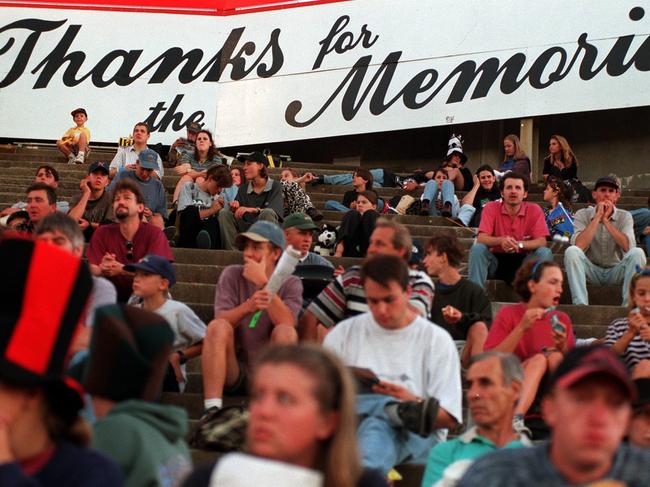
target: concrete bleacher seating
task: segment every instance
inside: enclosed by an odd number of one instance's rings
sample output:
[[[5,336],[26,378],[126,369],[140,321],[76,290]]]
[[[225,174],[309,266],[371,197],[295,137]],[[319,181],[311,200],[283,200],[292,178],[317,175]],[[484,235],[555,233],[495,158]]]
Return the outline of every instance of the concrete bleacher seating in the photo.
[[[66,165],[61,155],[54,149],[30,149],[0,146],[0,209],[25,198],[24,191],[33,178],[38,165],[45,163],[51,164],[59,171],[60,177],[58,194],[61,199],[68,200],[79,191],[79,182],[87,173],[87,165]],[[215,285],[222,270],[228,265],[241,262],[241,254],[237,252],[173,248],[178,283],[171,289],[173,297],[189,304],[206,323],[212,318]],[[568,288],[565,283],[565,291],[560,308],[571,317],[578,338],[603,337],[607,326],[615,318],[625,315],[625,310],[620,307],[620,286],[589,286],[591,306],[572,306]],[[393,216],[407,226],[412,235],[424,241],[431,236],[447,233],[454,233],[459,237],[467,249],[472,245],[475,230],[457,226],[442,217]],[[200,372],[200,358],[189,363],[190,380],[186,394],[164,394],[163,402],[181,406],[187,410],[193,424],[202,412],[202,386]],[[323,223],[337,225],[341,220],[343,213],[323,211],[324,202],[329,199],[340,200],[343,192],[352,188],[344,186],[317,185],[307,187],[313,203],[324,215]],[[495,312],[502,304],[515,302],[517,297],[511,287],[500,281],[489,281],[487,287]],[[619,206],[625,209],[645,207],[650,190],[624,190]],[[290,162],[289,166],[301,171],[312,170],[320,174],[329,174],[353,171],[353,167],[338,167]],[[162,180],[169,195],[173,192],[177,178],[169,168]],[[111,160],[114,151],[100,150],[92,151],[92,160]],[[405,481],[397,485],[417,485],[417,468],[414,473],[407,468],[405,472]],[[541,202],[542,187],[534,185],[530,190],[529,201]],[[214,458],[214,453],[193,451],[195,462],[207,461]],[[360,259],[342,258],[331,258],[334,264],[348,266],[360,262]],[[378,188],[381,197],[389,198],[402,191],[395,188]],[[272,177],[279,177],[280,169],[270,169]],[[555,255],[556,261],[562,264],[562,253]],[[232,398],[236,402],[243,398]]]

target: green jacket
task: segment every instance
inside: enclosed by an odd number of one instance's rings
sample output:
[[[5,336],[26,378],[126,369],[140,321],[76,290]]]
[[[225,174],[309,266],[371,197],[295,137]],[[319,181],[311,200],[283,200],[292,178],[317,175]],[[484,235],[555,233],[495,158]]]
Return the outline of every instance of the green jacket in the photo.
[[[189,450],[184,438],[187,432],[188,420],[186,411],[175,406],[163,405],[137,400],[128,400],[117,403],[109,413],[94,424],[93,447],[109,456],[121,467],[126,479],[126,487],[177,486],[192,469]]]

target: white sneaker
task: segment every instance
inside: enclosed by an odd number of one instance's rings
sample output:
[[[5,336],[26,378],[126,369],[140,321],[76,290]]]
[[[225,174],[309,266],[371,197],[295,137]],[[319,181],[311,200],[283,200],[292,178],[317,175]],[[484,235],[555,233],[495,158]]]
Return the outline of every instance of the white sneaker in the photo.
[[[74,163],[77,164],[83,164],[84,162],[85,156],[84,154],[80,152],[76,157],[74,160]]]
[[[68,164],[75,164],[76,157],[75,155],[71,153],[68,157]]]

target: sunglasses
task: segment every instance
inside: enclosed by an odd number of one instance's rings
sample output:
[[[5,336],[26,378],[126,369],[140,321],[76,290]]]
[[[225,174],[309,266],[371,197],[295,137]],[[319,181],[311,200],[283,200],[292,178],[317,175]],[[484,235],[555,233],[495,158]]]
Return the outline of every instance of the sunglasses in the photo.
[[[127,252],[126,256],[128,260],[134,260],[134,252],[133,254],[134,245],[132,241],[126,241],[125,245],[127,250]]]

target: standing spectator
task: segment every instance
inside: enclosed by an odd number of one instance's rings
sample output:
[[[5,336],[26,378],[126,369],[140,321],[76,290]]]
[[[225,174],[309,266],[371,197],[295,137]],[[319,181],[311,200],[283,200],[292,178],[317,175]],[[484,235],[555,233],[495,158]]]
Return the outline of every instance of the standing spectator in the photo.
[[[301,339],[306,340],[317,340],[318,323],[328,329],[333,328],[339,322],[345,319],[368,311],[368,305],[364,289],[361,284],[360,271],[360,266],[351,266],[344,272],[338,275],[312,302],[301,318]],[[377,222],[370,239],[367,256],[379,254],[400,256],[406,263],[410,259],[413,242],[408,229],[403,225],[395,221],[381,218]],[[433,283],[426,273],[412,268],[409,272],[409,283],[411,290],[409,305],[419,316],[429,317],[434,294]]]
[[[361,418],[357,433],[364,466],[387,473],[392,467],[406,460],[424,462],[431,446],[446,439],[447,431],[462,421],[461,408],[462,396],[458,355],[455,346],[448,333],[417,314],[409,306],[410,295],[408,267],[403,259],[393,255],[371,257],[363,264],[361,278],[370,311],[343,321],[325,336],[324,346],[337,354],[347,366],[368,369],[374,385],[361,389],[357,397],[357,411]]]
[[[469,410],[476,425],[457,438],[436,445],[430,451],[421,487],[432,487],[442,480],[445,487],[453,487],[464,472],[474,460],[500,449],[511,449],[532,446],[528,437],[513,430],[512,423],[514,410],[523,383],[523,370],[519,360],[515,355],[496,352],[486,352],[472,358],[472,362],[466,376],[467,387],[466,398]]]
[[[139,301],[131,304],[156,313],[163,317],[170,326],[174,334],[173,348],[169,356],[167,372],[163,386],[163,391],[184,392],[187,379],[185,363],[190,359],[200,355],[206,326],[193,310],[183,303],[169,298],[169,289],[176,283],[176,275],[171,263],[162,257],[154,255],[146,255],[138,263],[125,266],[125,270],[134,273],[133,288],[133,296]]]
[[[502,201],[495,201],[486,204],[483,210],[476,243],[471,246],[469,261],[469,279],[485,288],[486,278],[500,276],[509,283],[512,279],[512,275],[523,261],[533,258],[551,261],[553,257],[550,249],[546,247],[546,238],[549,234],[542,209],[537,204],[524,201],[528,194],[528,178],[518,173],[508,172],[503,176],[501,184]]]
[[[648,197],[648,208],[633,209],[630,212],[633,218],[635,234],[637,235],[642,245],[645,244],[646,250],[646,254],[650,257],[650,197]]]
[[[112,194],[113,202],[113,210],[118,223],[102,225],[95,232],[87,248],[87,255],[93,274],[107,277],[115,286],[118,292],[118,302],[126,302],[131,294],[133,275],[123,269],[124,265],[137,262],[147,254],[159,255],[173,262],[173,256],[167,240],[161,230],[153,225],[142,221],[141,216],[144,211],[144,199],[139,186],[133,181],[129,179],[123,179],[116,184]]]
[[[610,346],[619,354],[626,364],[633,378],[650,378],[650,270],[648,268],[634,274],[630,282],[630,294],[627,317],[613,320],[608,327],[604,343]]]
[[[246,180],[239,187],[235,201],[231,202],[228,208],[221,209],[218,214],[218,218],[220,230],[222,247],[226,250],[236,250],[235,241],[236,234],[246,230],[256,221],[269,221],[276,223],[281,220],[283,209],[282,185],[277,181],[272,180],[267,171],[268,159],[260,152],[255,152],[243,157]]]
[[[113,214],[112,204],[110,195],[106,188],[109,182],[109,170],[108,166],[105,162],[97,161],[89,165],[88,176],[82,179],[80,183],[81,193],[73,197],[70,204],[71,208],[68,215],[78,222],[84,233],[86,240],[89,241],[95,231],[101,224],[114,222],[115,218]]]
[[[167,159],[169,163],[173,164],[175,166],[185,159],[190,157],[194,153],[196,137],[201,128],[200,124],[196,122],[191,122],[186,127],[186,138],[180,137],[174,141],[170,147]]]
[[[545,208],[544,211],[546,221],[551,237],[558,235],[569,238],[574,234],[573,218],[571,212],[571,196],[573,192],[571,186],[563,181],[558,179],[554,176],[551,176],[546,179],[546,186],[543,195],[544,201],[550,203],[550,208]]]
[[[473,185],[466,195],[462,199],[460,208],[458,214],[458,218],[464,225],[472,227],[478,227],[481,220],[482,211],[487,203],[501,199],[501,193],[492,167],[488,165],[483,165],[478,168],[473,179]]]
[[[628,432],[628,440],[631,445],[648,450],[650,447],[650,379],[647,378],[643,379],[635,379],[635,383],[638,394],[636,401],[632,404],[633,410],[632,417]]]
[[[433,178],[425,184],[424,190],[421,199],[421,214],[424,215],[436,216],[441,215],[447,218],[458,215],[459,205],[458,200],[454,192],[454,184],[449,180],[448,169],[444,167],[440,167],[435,170]],[[456,174],[458,174],[458,168],[456,167],[450,169]]]
[[[296,250],[300,252],[301,257],[298,265],[318,265],[333,268],[333,264],[327,259],[315,253],[310,251],[313,240],[313,232],[319,228],[309,216],[302,213],[294,213],[285,218],[283,225],[284,233],[287,246],[291,245]]]
[[[269,347],[261,353],[255,365],[251,386],[250,418],[247,430],[247,452],[256,457],[281,462],[274,465],[276,473],[283,464],[288,471],[290,467],[309,468],[322,473],[324,487],[386,487],[386,482],[378,473],[362,469],[359,461],[354,428],[356,423],[354,400],[354,386],[348,372],[334,355],[319,347],[303,345]],[[214,463],[197,468],[183,485],[187,487],[207,487],[211,485],[222,485],[218,468],[229,462],[235,463],[242,456],[236,455],[222,457],[217,463],[217,473]],[[234,470],[240,473],[237,478],[243,486],[250,483],[249,467],[243,464]],[[284,397],[291,397],[292,401],[285,401]]]
[[[212,133],[207,130],[200,130],[196,135],[194,151],[189,153],[179,160],[179,164],[173,169],[177,174],[181,176],[176,185],[173,196],[172,202],[175,203],[178,199],[181,188],[188,182],[196,182],[200,184],[205,180],[205,172],[214,165],[223,164],[227,160],[214,144]]]
[[[139,122],[134,126],[133,133],[133,145],[126,147],[119,147],[117,152],[110,164],[110,171],[109,176],[112,180],[117,173],[126,170],[134,170],[136,162],[141,151],[148,149],[147,143],[150,137],[149,126],[143,122]],[[164,174],[163,163],[158,154],[156,159],[157,167],[154,171],[155,177],[159,180]]]
[[[524,378],[519,402],[515,410],[515,426],[518,431],[525,431],[524,417],[533,403],[542,380],[547,373],[555,370],[567,351],[575,346],[575,339],[570,318],[565,313],[555,310],[559,303],[562,292],[563,276],[560,267],[555,262],[541,261],[530,261],[520,267],[515,277],[514,288],[523,301],[517,304],[502,307],[495,317],[485,344],[485,349],[513,353],[523,362]]]
[[[36,183],[43,183],[50,187],[55,191],[58,189],[59,175],[57,170],[50,165],[45,164],[38,167],[33,182]],[[0,212],[0,217],[3,217],[17,211],[26,209],[28,203],[24,202],[17,202],[9,208],[6,208]],[[59,200],[57,197],[56,205],[57,211],[65,213],[69,212],[69,205],[67,201]]]
[[[205,419],[222,407],[223,392],[235,394],[246,392],[251,364],[263,346],[270,342],[284,344],[297,343],[296,322],[302,303],[302,284],[297,277],[291,276],[283,283],[277,294],[272,295],[265,288],[285,247],[285,239],[281,228],[269,221],[258,221],[251,226],[249,230],[237,236],[237,244],[243,252],[244,265],[229,265],[221,274],[215,290],[214,320],[209,323],[204,343],[202,361]]]
[[[571,239],[572,246],[565,250],[564,263],[571,291],[573,304],[586,306],[589,302],[586,284],[590,282],[602,285],[622,285],[622,305],[627,306],[629,283],[636,267],[645,267],[646,257],[643,251],[636,247],[632,216],[626,211],[615,207],[620,195],[619,182],[613,177],[605,176],[596,181],[592,195],[596,202],[596,206],[582,209],[577,212],[574,219],[574,233]]]
[[[346,212],[356,208],[356,200],[357,194],[363,191],[371,191],[373,187],[373,175],[368,169],[360,168],[354,172],[351,184],[353,185],[353,189],[345,192],[343,196],[342,202],[331,200],[325,201],[325,210]]]
[[[344,216],[340,225],[335,255],[337,257],[364,257],[367,252],[371,235],[374,230],[375,225],[379,215],[377,212],[377,194],[373,190],[361,192],[357,194],[355,209],[347,212]]]
[[[85,125],[87,118],[87,111],[83,108],[77,108],[70,113],[76,126],[67,130],[61,138],[56,143],[57,147],[68,159],[68,164],[84,164],[86,154],[90,141],[90,131]]]
[[[217,196],[232,185],[232,180],[229,169],[223,165],[217,165],[209,168],[206,174],[206,178],[203,183],[187,182],[180,192],[177,209],[179,221],[179,228],[178,245],[182,247],[195,248],[216,249],[220,247],[220,233],[217,213],[224,207],[225,200]]]
[[[459,487],[473,487],[479,485],[483,487],[527,487],[533,485],[559,486],[564,485],[621,485],[636,487],[650,485],[650,453],[630,447],[622,442],[631,414],[631,404],[637,394],[624,366],[613,352],[602,346],[576,348],[570,352],[557,369],[542,404],[544,416],[552,431],[550,443],[544,443],[531,448],[499,451],[476,461],[459,483]]]
[[[164,374],[174,338],[173,332],[166,320],[156,313],[122,305],[110,305],[99,309],[94,323],[90,351],[82,379],[84,388],[92,397],[92,404],[97,420],[93,427],[93,446],[113,459],[121,468],[126,479],[126,487],[153,486],[179,486],[192,467],[189,449],[184,439],[188,428],[187,412],[179,407],[155,403],[160,394]]]
[[[466,341],[461,357],[461,363],[464,367],[468,366],[471,357],[482,352],[492,318],[491,303],[483,288],[469,280],[461,277],[459,270],[464,254],[464,250],[455,236],[445,235],[434,237],[428,242],[424,262],[428,274],[433,277],[438,277],[438,281],[432,307],[431,320],[448,331],[454,340],[462,340]]]
[[[504,173],[511,171],[520,175],[525,176],[529,181],[531,177],[531,165],[530,160],[522,148],[519,138],[513,134],[505,136],[503,143],[504,151],[504,159],[498,169],[500,173]]]
[[[118,467],[102,454],[87,448],[90,439],[87,426],[79,414],[83,401],[71,380],[63,378],[67,352],[84,309],[92,285],[87,266],[77,257],[48,243],[23,240],[1,239],[0,244],[0,265],[3,270],[2,289],[0,296],[3,338],[0,342],[0,484],[4,486],[41,486],[45,487],[78,486],[116,487],[123,486],[123,479]]]
[[[43,183],[34,183],[28,187],[26,192],[27,196],[27,203],[26,210],[29,215],[28,231],[32,232],[38,223],[47,216],[57,211],[56,206],[57,197],[55,191],[49,186]]]
[[[114,178],[109,189],[113,190],[119,181],[125,179],[130,179],[136,182],[143,194],[145,207],[143,213],[144,219],[163,230],[167,216],[167,203],[165,190],[162,182],[158,179],[152,176],[157,167],[156,160],[160,158],[157,153],[150,149],[144,149],[138,155],[133,171],[122,171]]]

